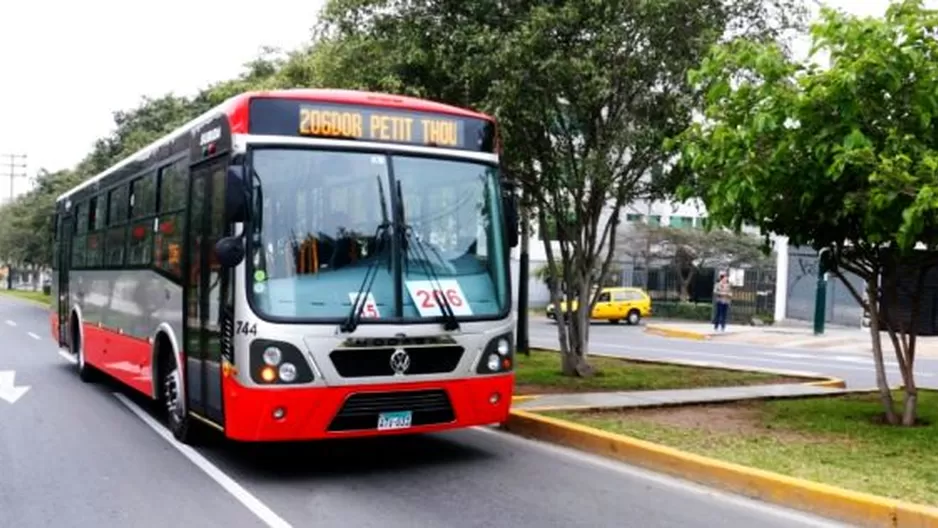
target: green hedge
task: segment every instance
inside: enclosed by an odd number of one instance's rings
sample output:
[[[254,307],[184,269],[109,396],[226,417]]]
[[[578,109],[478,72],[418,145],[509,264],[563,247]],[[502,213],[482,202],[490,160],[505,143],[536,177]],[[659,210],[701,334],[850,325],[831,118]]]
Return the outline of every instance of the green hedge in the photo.
[[[694,303],[674,301],[652,301],[653,317],[667,319],[678,319],[709,322],[713,320],[714,305],[710,303]],[[755,314],[752,306],[730,304],[728,322],[749,325],[753,316],[757,317],[767,324],[771,324],[773,320],[771,314]]]

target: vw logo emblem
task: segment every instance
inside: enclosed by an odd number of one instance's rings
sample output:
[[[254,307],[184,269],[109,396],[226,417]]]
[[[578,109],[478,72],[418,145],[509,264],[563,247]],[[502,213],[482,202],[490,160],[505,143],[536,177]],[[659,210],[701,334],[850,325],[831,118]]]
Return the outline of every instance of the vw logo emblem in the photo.
[[[394,351],[390,357],[390,366],[396,375],[403,375],[408,369],[411,361],[409,356],[403,349],[399,348]]]

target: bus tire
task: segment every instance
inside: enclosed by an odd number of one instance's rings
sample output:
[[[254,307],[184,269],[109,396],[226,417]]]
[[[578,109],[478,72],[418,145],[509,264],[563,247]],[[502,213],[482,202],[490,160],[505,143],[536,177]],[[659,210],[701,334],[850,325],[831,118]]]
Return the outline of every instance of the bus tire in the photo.
[[[97,379],[97,373],[93,367],[85,362],[84,344],[81,339],[81,334],[77,316],[73,314],[71,320],[71,328],[70,351],[76,358],[76,369],[80,380],[86,383],[94,383]]]
[[[181,371],[178,367],[174,354],[166,343],[162,336],[159,354],[159,401],[166,416],[167,426],[177,440],[183,443],[193,445],[197,443],[198,426],[188,414],[185,398],[181,397],[178,388],[183,383]]]

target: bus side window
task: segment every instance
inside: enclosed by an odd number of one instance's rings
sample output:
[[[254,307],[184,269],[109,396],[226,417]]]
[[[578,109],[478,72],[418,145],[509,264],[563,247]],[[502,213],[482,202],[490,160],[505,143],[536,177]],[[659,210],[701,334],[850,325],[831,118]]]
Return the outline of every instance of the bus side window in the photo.
[[[161,169],[159,179],[159,191],[157,197],[157,205],[159,210],[158,225],[154,243],[154,265],[178,278],[182,278],[181,259],[183,239],[185,231],[185,208],[187,201],[186,196],[188,172],[187,160],[183,159]],[[197,202],[205,197],[193,195],[192,199]]]
[[[104,243],[103,239],[105,231],[106,207],[106,195],[102,194],[91,198],[89,205],[88,232],[85,259],[85,266],[89,268],[97,268],[102,266],[104,253]]]
[[[128,207],[128,188],[125,183],[108,192],[108,227],[105,248],[106,253],[104,266],[124,266],[126,228]]]
[[[128,206],[128,215],[131,220],[128,230],[127,241],[127,264],[133,266],[148,266],[151,262],[153,242],[153,217],[157,198],[156,191],[156,174],[154,170],[134,180],[130,183]]]
[[[85,256],[86,250],[85,245],[88,223],[88,217],[86,209],[87,204],[83,202],[75,205],[74,214],[74,235],[72,245],[72,267],[81,268],[85,266]]]

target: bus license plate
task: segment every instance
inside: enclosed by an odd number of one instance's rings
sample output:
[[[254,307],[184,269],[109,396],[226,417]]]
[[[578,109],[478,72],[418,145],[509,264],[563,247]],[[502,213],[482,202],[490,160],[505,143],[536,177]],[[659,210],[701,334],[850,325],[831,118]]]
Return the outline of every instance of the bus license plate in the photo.
[[[402,411],[400,412],[391,412],[379,414],[378,421],[378,430],[406,429],[410,427],[412,422],[412,411]]]

